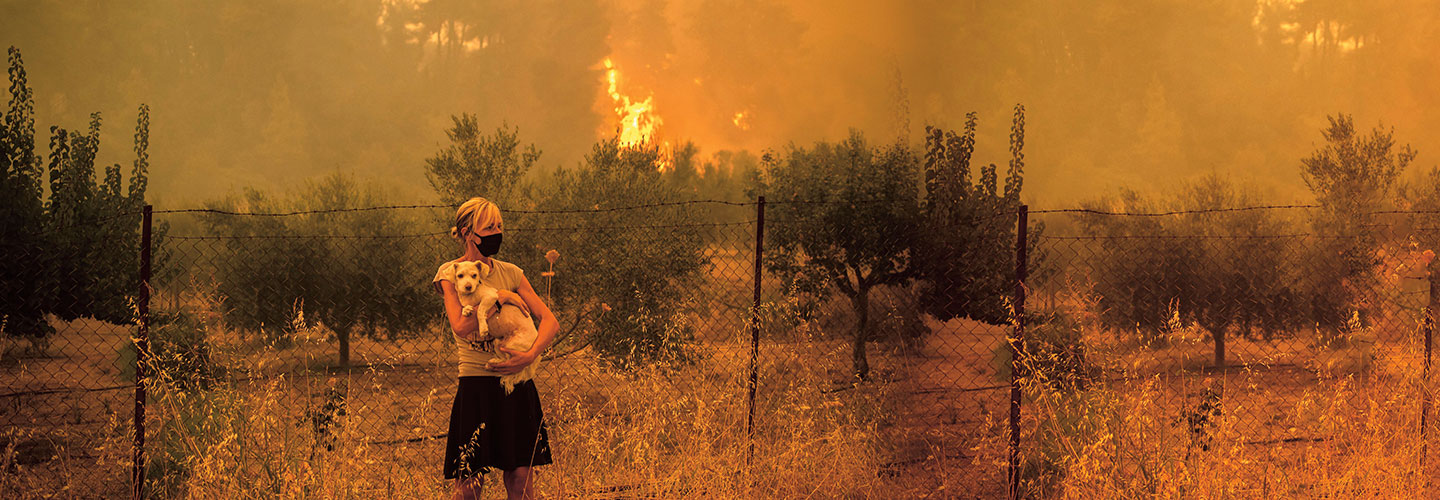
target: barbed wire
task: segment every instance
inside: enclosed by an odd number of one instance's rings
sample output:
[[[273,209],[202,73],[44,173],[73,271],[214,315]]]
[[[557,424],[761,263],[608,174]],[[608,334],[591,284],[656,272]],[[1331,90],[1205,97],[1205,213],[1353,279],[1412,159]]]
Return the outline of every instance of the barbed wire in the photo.
[[[456,208],[448,205],[430,204],[411,204],[280,212],[243,212],[209,208],[195,208],[152,210],[153,215],[204,214],[261,217],[288,217],[374,211]],[[1155,212],[1118,212],[1084,208],[1042,209],[1028,210],[1031,215],[1067,214],[1121,217],[1157,217],[1273,210],[1308,209],[1323,208],[1313,204],[1288,204]],[[739,207],[754,207],[759,201],[738,202],[707,199],[642,204],[601,208],[544,210],[510,209],[507,213],[532,215],[591,214],[698,205],[717,205]],[[607,230],[626,229],[700,227],[754,223],[746,222],[711,224],[682,224],[647,226],[620,225],[591,227],[581,226],[530,228],[516,228],[515,231]],[[134,210],[116,213],[110,216],[63,226],[44,228],[30,234],[37,236],[88,226],[99,226],[112,221],[141,216],[142,211]],[[870,199],[866,200],[766,200],[767,205],[871,204],[909,202],[913,200]],[[1001,218],[1018,216],[1019,209],[1008,209],[984,215],[975,215],[947,224],[943,229],[984,223]],[[1113,239],[1178,238],[1189,239],[1210,238],[1227,239],[1241,236],[1184,236],[1157,235],[1151,236],[1098,237],[1094,236],[1046,236],[1052,239]],[[1367,212],[1363,215],[1440,215],[1438,210],[1385,210]],[[338,238],[412,238],[447,234],[438,232],[376,236],[334,236]],[[1245,236],[1263,238],[1285,238],[1311,236],[1311,232],[1290,234]],[[1386,228],[1403,227],[1398,224],[1367,224],[1366,228]],[[1438,232],[1440,227],[1408,228],[1415,232]],[[168,236],[174,239],[207,239],[213,236]],[[772,224],[798,224],[802,221],[771,219]],[[289,236],[273,235],[278,238]]]
[[[1040,239],[1055,240],[1085,240],[1089,241],[1102,240],[1158,240],[1211,239],[1223,240],[1228,239],[1280,239],[1310,237],[1319,237],[1323,238],[1327,236],[1317,236],[1311,233],[1292,233],[1288,234],[1264,235],[1063,235],[1059,236],[1043,235],[1035,236]],[[1329,236],[1335,238],[1345,238],[1351,236]]]
[[[766,199],[766,205],[807,205],[830,204],[882,204],[905,203],[912,203],[916,200],[878,199],[854,200],[804,200]],[[754,205],[758,203],[749,201],[748,205]]]
[[[593,230],[643,229],[719,227],[750,225],[756,224],[756,220],[744,220],[746,221],[728,222],[698,223],[688,223],[653,225],[628,225],[594,226],[549,227],[508,229],[508,231],[525,232],[560,231]]]
[[[339,240],[352,239],[362,240],[367,239],[399,239],[420,238],[442,236],[449,236],[449,232],[434,232],[432,233],[423,233],[392,235],[255,235],[186,235],[177,236],[168,235],[163,238],[167,240],[197,241],[214,240],[292,240],[315,239],[335,239]]]
[[[448,231],[391,235],[241,235],[202,235],[164,236],[170,240],[251,240],[280,239],[399,239],[450,236]],[[506,232],[515,233],[559,231],[575,231],[584,230],[591,231],[647,229],[688,228],[745,226],[756,224],[753,219],[735,222],[695,223],[647,225],[572,226],[567,227],[509,228]]]
[[[185,214],[207,214],[237,216],[276,217],[287,217],[305,215],[316,215],[353,212],[389,210],[397,210],[427,208],[447,208],[441,205],[392,205],[386,206],[328,209],[284,212],[241,212],[207,208],[198,208],[155,210],[151,213],[158,215]]]
[[[410,209],[444,209],[455,210],[457,206],[448,205],[427,204],[423,205],[399,205],[311,210],[283,212],[242,212],[208,208],[175,209],[154,211],[155,214],[180,214],[193,213],[238,216],[276,217],[286,217],[306,215],[319,215],[351,212]],[[503,213],[522,214],[558,214],[601,213],[682,206],[698,205],[754,206],[757,202],[735,202],[707,199],[652,203],[614,207],[579,209],[536,210],[532,209],[504,209]]]
[[[137,226],[138,224],[138,218],[144,214],[142,210],[118,212],[109,216],[62,226],[48,227],[42,227],[29,233],[29,236],[41,236],[71,230],[82,227],[94,226],[98,227],[112,221],[133,217],[137,217]]]
[[[1385,210],[1369,212],[1366,214],[1375,215],[1412,214],[1422,214],[1435,215],[1440,214],[1440,209],[1424,209],[1420,210]]]
[[[1115,240],[1138,239],[1214,239],[1218,240],[1231,239],[1278,239],[1311,237],[1322,239],[1350,239],[1363,238],[1369,236],[1363,233],[1349,234],[1321,234],[1309,232],[1298,232],[1296,233],[1266,234],[1240,235],[1236,234],[1196,235],[1137,234],[1125,235],[1039,235],[1038,238],[1060,240]],[[1412,233],[1429,233],[1440,232],[1440,227],[1411,227],[1400,224],[1367,224],[1360,227],[1369,230],[1375,230],[1403,228]]]
[[[1116,212],[1085,208],[1053,209],[1030,210],[1029,214],[1075,213],[1084,214],[1114,216],[1152,217],[1213,213],[1219,213],[1264,210],[1299,209],[1303,208],[1308,209],[1321,208],[1317,205],[1300,205],[1270,205],[1224,208],[1168,211],[1164,212]]]
[[[1239,235],[1228,234],[1208,235],[1034,235],[1036,239],[1097,241],[1102,240],[1168,240],[1205,239],[1220,240],[1313,238],[1332,239],[1358,238],[1364,235],[1322,235],[1306,232],[1277,234]],[[169,240],[319,239],[402,239],[436,237],[448,237],[450,233],[443,231],[388,235],[317,235],[313,234],[267,235],[167,235],[162,238]],[[755,225],[755,220],[730,222],[692,223],[652,225],[561,226],[528,228],[524,227],[506,229],[512,233],[577,231],[602,231],[644,229],[709,228]],[[973,226],[987,218],[977,218],[966,221],[959,221],[931,228],[941,230]],[[804,226],[806,221],[793,219],[767,219],[766,223],[772,226]],[[1432,228],[1412,228],[1412,232],[1423,233],[1440,232],[1440,227]],[[1373,226],[1384,228],[1398,227],[1393,225]]]
[[[974,214],[967,217],[961,217],[956,220],[949,221],[939,226],[929,227],[932,229],[945,229],[963,227],[973,227],[1000,218],[1012,218],[1018,216],[1019,209],[1010,209],[991,213]],[[803,224],[806,219],[783,219],[767,217],[766,224]]]
[[[1031,209],[1028,213],[1037,215],[1066,213],[1114,216],[1151,217],[1268,210],[1317,209],[1324,207],[1314,204],[1288,204],[1284,205],[1262,205],[1205,209],[1176,210],[1157,212],[1119,212],[1087,208]],[[411,209],[455,209],[457,206],[434,204],[396,205],[282,212],[243,212],[206,208],[198,208],[155,210],[154,214],[209,213],[219,215],[275,217],[367,211]],[[505,213],[528,214],[560,214],[601,213],[692,205],[719,205],[741,207],[757,206],[758,201],[739,202],[709,199],[640,204],[601,208],[540,210],[534,209],[505,209]],[[766,205],[851,205],[897,203],[913,203],[915,200],[893,199],[840,200],[767,200]],[[1359,215],[1440,215],[1440,209],[1426,210],[1383,210],[1363,212]],[[1017,214],[1019,210],[1006,210],[995,215]],[[138,210],[127,214],[139,214]]]

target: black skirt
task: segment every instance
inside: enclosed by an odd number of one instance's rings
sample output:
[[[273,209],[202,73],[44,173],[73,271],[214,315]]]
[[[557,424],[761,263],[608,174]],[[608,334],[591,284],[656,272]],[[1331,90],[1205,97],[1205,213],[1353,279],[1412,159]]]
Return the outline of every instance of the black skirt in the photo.
[[[460,377],[451,413],[444,465],[444,478],[452,479],[488,473],[492,467],[504,470],[550,464],[552,460],[538,394],[534,381],[527,381],[516,385],[513,393],[506,395],[497,377],[489,376]]]

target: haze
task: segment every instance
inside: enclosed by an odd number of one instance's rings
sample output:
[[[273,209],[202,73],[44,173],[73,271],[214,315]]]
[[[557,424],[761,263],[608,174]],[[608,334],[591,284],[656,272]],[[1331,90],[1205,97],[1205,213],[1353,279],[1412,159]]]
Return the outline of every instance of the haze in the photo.
[[[695,142],[705,157],[722,150],[781,148],[786,144],[841,139],[854,127],[874,142],[919,141],[925,124],[960,129],[967,111],[980,113],[977,162],[1005,164],[1012,107],[1027,106],[1025,201],[1055,209],[1128,187],[1154,192],[1202,174],[1216,172],[1260,185],[1275,202],[1311,201],[1298,173],[1299,161],[1317,145],[1327,114],[1350,113],[1363,130],[1383,124],[1421,152],[1412,175],[1433,167],[1440,142],[1440,65],[1432,55],[1440,43],[1440,4],[1424,0],[1366,2],[1254,0],[915,1],[911,2],[702,0],[684,1],[397,1],[163,0],[139,2],[2,0],[0,4],[0,44],[21,48],[37,106],[37,135],[54,125],[83,130],[93,110],[104,116],[100,163],[129,163],[136,106],[152,106],[150,193],[159,207],[181,208],[249,186],[276,191],[337,170],[397,187],[399,202],[435,203],[422,162],[443,145],[451,114],[474,113],[490,129],[507,122],[543,151],[543,168],[575,165],[598,139],[615,133],[618,121],[603,61],[613,60],[619,93],[637,102],[649,98],[659,125],[654,140]]]

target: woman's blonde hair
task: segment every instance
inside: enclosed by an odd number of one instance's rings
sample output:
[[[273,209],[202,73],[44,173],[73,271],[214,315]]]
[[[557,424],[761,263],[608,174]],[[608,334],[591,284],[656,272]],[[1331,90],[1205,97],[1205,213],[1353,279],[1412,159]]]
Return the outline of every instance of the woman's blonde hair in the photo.
[[[457,211],[455,221],[450,231],[452,238],[459,240],[463,238],[464,234],[482,228],[487,227],[492,223],[501,223],[500,211],[497,205],[481,197],[473,197],[462,204]]]

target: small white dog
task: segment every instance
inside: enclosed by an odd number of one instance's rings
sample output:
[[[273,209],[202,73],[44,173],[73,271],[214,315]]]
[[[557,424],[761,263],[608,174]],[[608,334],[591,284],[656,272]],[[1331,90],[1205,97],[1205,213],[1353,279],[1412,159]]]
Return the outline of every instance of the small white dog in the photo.
[[[493,308],[499,300],[498,291],[494,288],[483,284],[481,278],[489,275],[490,266],[477,262],[460,262],[455,265],[456,289],[462,308],[462,316],[471,316],[477,309],[485,313]],[[480,321],[478,335],[483,338],[488,334],[485,321]]]
[[[529,351],[539,334],[530,316],[525,311],[519,297],[509,293],[503,300],[495,288],[486,285],[480,280],[491,273],[491,267],[480,262],[460,262],[455,265],[456,290],[462,305],[462,316],[469,316],[477,313],[478,333],[481,341],[494,341],[496,345],[514,351]],[[500,381],[507,394],[512,393],[516,384],[534,378],[539,363],[538,358],[516,374],[500,376]],[[511,355],[498,351],[491,362],[508,360]],[[495,315],[487,318],[489,310],[499,307]]]

